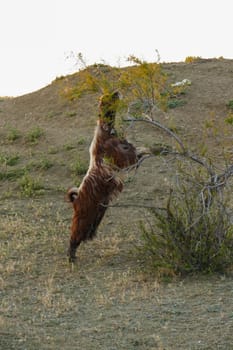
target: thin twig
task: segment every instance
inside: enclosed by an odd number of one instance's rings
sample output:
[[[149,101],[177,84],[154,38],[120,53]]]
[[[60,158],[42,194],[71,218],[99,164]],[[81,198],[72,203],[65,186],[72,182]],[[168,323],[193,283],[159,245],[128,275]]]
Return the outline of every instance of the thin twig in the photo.
[[[126,120],[126,121],[139,122],[143,122],[148,123],[157,127],[161,129],[167,133],[168,134],[175,139],[180,146],[183,152],[184,152],[185,154],[186,150],[184,146],[184,145],[178,136],[171,130],[157,121],[154,120],[147,115],[145,116],[147,117],[135,118],[131,116],[128,116]]]
[[[159,122],[151,118],[150,116],[146,115],[143,117],[136,118],[130,115],[129,114],[126,120],[125,118],[126,121],[137,122],[144,122],[152,125],[164,131],[170,136],[176,140],[176,141],[179,145],[181,149],[181,152],[171,152],[167,151],[167,153],[188,158],[204,167],[208,172],[211,177],[215,175],[214,174],[212,167],[206,163],[203,159],[201,159],[195,155],[191,154],[185,147],[183,143],[179,137],[170,129]],[[233,168],[232,171],[233,173]]]

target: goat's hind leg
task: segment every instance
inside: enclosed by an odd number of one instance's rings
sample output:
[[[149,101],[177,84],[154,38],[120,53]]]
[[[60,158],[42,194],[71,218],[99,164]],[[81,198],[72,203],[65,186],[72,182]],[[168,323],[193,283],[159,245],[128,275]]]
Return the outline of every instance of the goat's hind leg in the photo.
[[[75,263],[77,258],[76,255],[76,251],[81,242],[81,240],[73,240],[71,237],[69,247],[67,253],[69,261],[69,263]]]

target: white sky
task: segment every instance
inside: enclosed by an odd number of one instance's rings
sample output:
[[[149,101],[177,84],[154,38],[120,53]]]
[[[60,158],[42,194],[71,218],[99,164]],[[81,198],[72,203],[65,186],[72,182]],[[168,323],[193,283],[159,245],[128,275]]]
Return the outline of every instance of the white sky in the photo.
[[[222,56],[226,58],[233,58],[232,36],[233,32],[232,11],[232,0],[224,0],[218,1],[208,0],[90,0],[1,0],[0,15],[0,96],[16,96],[31,92],[47,85],[58,76],[64,75],[74,72],[73,62],[64,58],[69,51],[81,52],[90,64],[103,60],[110,64],[117,65],[124,62],[125,57],[132,54],[149,61],[156,61],[156,49],[160,52],[161,62],[184,61],[186,56],[200,56],[206,58]]]

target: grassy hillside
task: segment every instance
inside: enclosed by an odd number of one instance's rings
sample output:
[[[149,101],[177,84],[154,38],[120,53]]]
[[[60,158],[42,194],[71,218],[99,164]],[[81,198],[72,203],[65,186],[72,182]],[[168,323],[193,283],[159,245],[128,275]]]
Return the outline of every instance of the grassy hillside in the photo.
[[[224,276],[201,276],[163,282],[152,274],[147,273],[135,245],[140,239],[139,220],[146,221],[148,213],[144,210],[129,206],[109,209],[99,229],[96,240],[82,245],[78,252],[78,266],[71,272],[66,258],[72,210],[64,199],[66,188],[79,184],[87,168],[89,159],[88,148],[92,138],[97,116],[98,95],[85,95],[77,101],[69,101],[63,97],[63,92],[78,81],[79,73],[56,80],[40,91],[17,98],[0,98],[0,204],[1,272],[0,281],[1,289],[0,344],[2,349],[113,349],[212,349],[232,349],[233,309],[232,305],[233,289],[232,278]],[[232,125],[225,121],[231,113],[227,105],[233,98],[233,60],[200,60],[189,64],[183,63],[165,64],[164,69],[172,83],[188,78],[192,83],[184,96],[182,105],[169,110],[166,116],[158,113],[157,118],[164,124],[175,129],[184,142],[194,151],[203,153],[203,148],[217,160],[221,169],[223,147],[228,162],[233,163],[232,136]],[[159,156],[146,162],[135,172],[126,177],[124,190],[117,200],[117,204],[148,203],[155,202],[161,205],[165,201],[169,186],[169,168]],[[169,142],[161,132],[146,125],[135,125],[127,129],[127,137],[137,146],[149,146],[162,142]]]

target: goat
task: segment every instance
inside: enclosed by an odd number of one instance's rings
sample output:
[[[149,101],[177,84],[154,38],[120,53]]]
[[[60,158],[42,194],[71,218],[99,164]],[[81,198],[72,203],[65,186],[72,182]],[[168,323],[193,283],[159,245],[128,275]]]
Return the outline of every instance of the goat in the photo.
[[[107,209],[109,202],[123,190],[123,184],[122,180],[118,175],[119,170],[130,166],[137,163],[137,153],[135,147],[126,140],[118,137],[115,128],[115,118],[120,96],[118,92],[110,94],[106,94],[101,98],[99,108],[99,115],[92,142],[89,150],[90,156],[90,162],[88,170],[79,188],[74,187],[68,190],[67,195],[68,201],[72,203],[74,211],[72,220],[70,242],[68,253],[70,263],[74,262],[76,251],[81,242],[92,239],[95,235],[98,227]]]

